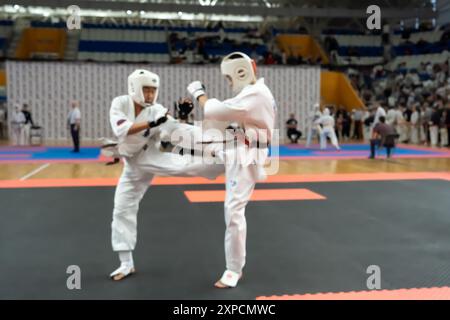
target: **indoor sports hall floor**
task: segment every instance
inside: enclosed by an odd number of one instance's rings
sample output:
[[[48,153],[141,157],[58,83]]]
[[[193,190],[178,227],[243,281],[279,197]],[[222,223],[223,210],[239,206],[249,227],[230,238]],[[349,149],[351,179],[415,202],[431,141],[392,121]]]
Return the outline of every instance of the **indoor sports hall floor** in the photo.
[[[248,228],[247,261],[243,279],[237,288],[230,290],[216,290],[213,285],[224,268],[223,240],[223,204],[224,192],[223,177],[213,181],[197,178],[155,178],[140,207],[138,244],[135,254],[136,274],[119,283],[112,282],[107,275],[117,266],[117,256],[111,251],[110,228],[114,189],[122,165],[106,166],[96,147],[85,147],[80,155],[73,155],[63,146],[26,148],[0,147],[0,251],[3,258],[0,264],[0,299],[47,299],[52,298],[75,299],[310,299],[409,298],[413,299],[450,298],[450,149],[435,149],[400,145],[392,159],[367,160],[368,146],[360,144],[347,144],[340,153],[330,149],[321,151],[315,146],[308,150],[301,146],[281,146],[279,173],[259,184],[247,209]],[[81,290],[68,290],[66,268],[71,265],[79,265],[82,275]],[[381,290],[369,291],[367,287],[367,268],[373,265],[379,266],[381,271]]]

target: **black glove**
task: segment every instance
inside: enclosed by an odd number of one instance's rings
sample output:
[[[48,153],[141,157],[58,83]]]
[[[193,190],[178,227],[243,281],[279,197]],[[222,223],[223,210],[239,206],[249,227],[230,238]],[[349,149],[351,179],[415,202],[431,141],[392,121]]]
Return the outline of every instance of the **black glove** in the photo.
[[[166,117],[168,116],[165,116],[158,119],[159,120],[149,122],[149,129],[154,128],[166,122],[168,118]]]
[[[166,117],[168,116],[164,116],[155,121],[148,122],[149,126],[149,128],[145,131],[143,136],[146,137],[148,137],[150,133],[150,129],[154,128],[166,122],[168,118]]]
[[[183,120],[185,120],[187,119],[189,114],[191,113],[194,108],[194,104],[192,102],[186,101],[182,103],[180,103],[177,105],[178,113],[178,117]]]

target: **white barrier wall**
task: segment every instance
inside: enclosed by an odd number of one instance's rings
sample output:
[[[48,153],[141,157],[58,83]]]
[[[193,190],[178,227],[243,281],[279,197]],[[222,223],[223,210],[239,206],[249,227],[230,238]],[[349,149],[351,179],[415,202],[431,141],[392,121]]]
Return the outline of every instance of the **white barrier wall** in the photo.
[[[67,130],[67,116],[70,109],[70,101],[74,99],[79,100],[82,117],[82,139],[97,139],[101,137],[112,137],[112,132],[109,123],[109,111],[111,100],[116,96],[127,93],[127,76],[137,68],[145,68],[160,75],[161,79],[161,86],[158,101],[172,110],[173,104],[180,97],[186,96],[186,87],[190,81],[199,80],[204,81],[209,96],[221,99],[230,98],[232,94],[225,79],[220,73],[219,66],[171,65],[154,65],[60,62],[30,62],[6,61],[8,110],[11,115],[14,104],[28,103],[36,123],[44,128],[45,139],[67,139],[70,135]],[[285,136],[285,123],[290,113],[295,113],[299,122],[299,127],[304,133],[306,117],[315,102],[320,100],[320,67],[296,67],[260,66],[258,70],[258,76],[263,77],[273,93],[278,105],[277,126]],[[195,109],[195,120],[201,120],[201,109]]]

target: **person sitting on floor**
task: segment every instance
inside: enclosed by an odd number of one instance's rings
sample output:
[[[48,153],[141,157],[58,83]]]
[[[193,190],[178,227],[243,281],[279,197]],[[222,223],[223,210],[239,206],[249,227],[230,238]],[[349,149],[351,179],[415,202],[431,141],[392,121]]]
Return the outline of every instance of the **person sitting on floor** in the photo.
[[[291,113],[289,118],[286,123],[287,129],[287,135],[291,143],[296,144],[299,139],[301,138],[302,134],[302,132],[298,130],[297,131],[297,126],[298,122],[295,118],[295,114]]]

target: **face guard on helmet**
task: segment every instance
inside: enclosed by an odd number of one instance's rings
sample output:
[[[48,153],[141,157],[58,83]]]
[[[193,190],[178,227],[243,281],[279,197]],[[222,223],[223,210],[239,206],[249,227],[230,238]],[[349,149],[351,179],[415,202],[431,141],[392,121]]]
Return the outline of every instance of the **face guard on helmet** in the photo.
[[[232,87],[233,91],[237,93],[241,91],[244,87],[256,81],[256,65],[255,61],[245,54],[240,52],[234,52],[224,57],[221,63],[221,73],[226,76],[230,77],[232,83]]]
[[[138,69],[129,75],[128,80],[128,94],[130,95],[134,102],[144,107],[150,106],[156,103],[158,95],[158,89],[160,84],[160,80],[158,75],[147,70],[142,69]],[[152,103],[146,103],[143,92],[143,87],[152,87],[156,89],[155,95]]]

